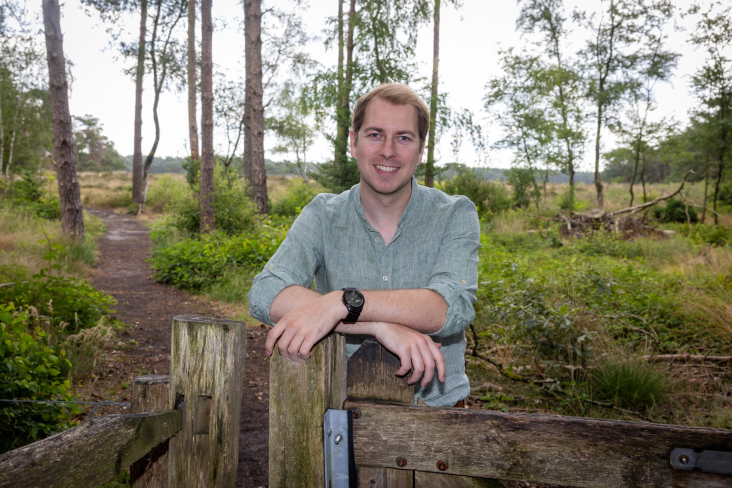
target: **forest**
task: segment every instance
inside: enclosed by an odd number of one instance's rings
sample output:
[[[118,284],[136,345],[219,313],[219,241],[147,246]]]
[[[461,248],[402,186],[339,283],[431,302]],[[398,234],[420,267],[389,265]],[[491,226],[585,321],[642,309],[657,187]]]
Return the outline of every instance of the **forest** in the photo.
[[[247,295],[253,278],[277,249],[300,212],[318,193],[341,193],[360,181],[349,147],[352,109],[359,97],[383,83],[403,82],[417,91],[430,108],[430,127],[417,182],[472,199],[480,215],[481,241],[476,318],[467,330],[466,368],[471,384],[468,408],[544,413],[732,429],[732,6],[724,0],[696,0],[682,6],[668,0],[600,0],[578,6],[562,0],[520,0],[512,22],[519,44],[481,46],[497,55],[496,73],[486,77],[468,109],[459,105],[444,83],[445,31],[440,21],[450,12],[462,15],[476,0],[368,0],[308,1],[241,0],[238,19],[215,18],[213,0],[116,0],[42,1],[42,8],[22,0],[4,0],[0,10],[0,454],[69,428],[88,418],[90,407],[42,400],[126,401],[131,378],[157,368],[151,358],[170,345],[146,342],[129,303],[105,278],[105,241],[123,220],[150,241],[129,241],[154,283],[184,291],[188,300],[262,329],[248,313]],[[134,100],[123,106],[130,121],[123,137],[134,142],[130,156],[120,154],[108,128],[114,121],[70,111],[70,96],[83,73],[64,50],[65,12],[81,7],[105,38],[104,54],[120,63]],[[160,150],[173,136],[160,103],[176,97],[187,106],[186,136],[175,155]],[[693,101],[688,113],[672,115],[660,98],[663,89]],[[215,39],[227,28],[243,37],[243,52],[231,52]],[[679,73],[685,57],[671,40],[679,38],[693,52],[695,71]],[[325,26],[306,25],[304,11],[327,9]],[[225,58],[243,67],[238,73],[213,61]],[[422,45],[429,46],[430,63],[417,62]],[[108,486],[129,486],[124,476]]]

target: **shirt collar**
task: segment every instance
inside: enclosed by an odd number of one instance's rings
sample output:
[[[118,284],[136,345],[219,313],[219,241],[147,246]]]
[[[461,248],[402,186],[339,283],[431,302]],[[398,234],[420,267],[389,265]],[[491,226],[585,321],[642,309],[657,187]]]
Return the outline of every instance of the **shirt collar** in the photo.
[[[421,188],[414,176],[411,177],[411,187],[412,191],[407,206],[406,206],[398,224],[398,228],[401,228],[404,223],[406,223],[412,214],[417,211],[418,204],[421,197]],[[355,185],[351,188],[349,198],[350,198],[358,216],[358,217],[367,222],[361,202],[360,197],[360,183]]]

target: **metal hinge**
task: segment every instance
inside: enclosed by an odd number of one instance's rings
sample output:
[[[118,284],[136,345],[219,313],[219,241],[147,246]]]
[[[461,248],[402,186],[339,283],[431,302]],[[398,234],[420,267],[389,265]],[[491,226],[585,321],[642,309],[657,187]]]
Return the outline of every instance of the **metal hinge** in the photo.
[[[357,477],[353,446],[353,419],[351,410],[336,410],[330,409],[325,412],[323,425],[324,431],[325,488],[357,488]]]
[[[674,469],[679,470],[691,471],[698,467],[704,473],[727,474],[732,474],[732,452],[712,451],[708,450],[697,452],[692,449],[684,448],[676,448],[671,452],[670,459],[670,463]]]

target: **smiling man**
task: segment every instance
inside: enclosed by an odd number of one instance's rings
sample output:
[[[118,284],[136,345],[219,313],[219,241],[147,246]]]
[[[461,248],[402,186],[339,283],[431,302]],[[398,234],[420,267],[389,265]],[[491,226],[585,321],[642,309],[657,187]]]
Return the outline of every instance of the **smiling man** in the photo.
[[[249,296],[251,315],[273,326],[264,347],[269,355],[277,346],[282,356],[298,362],[309,358],[312,346],[333,330],[346,334],[346,353],[349,358],[369,335],[400,358],[401,367],[395,374],[402,375],[413,369],[409,384],[417,383],[414,402],[421,398],[430,406],[457,406],[470,392],[464,366],[465,330],[474,317],[480,230],[476,208],[469,199],[418,185],[413,173],[421,161],[429,125],[429,110],[423,101],[406,85],[393,83],[380,86],[359,99],[355,106],[350,137],[351,154],[357,161],[361,182],[340,195],[320,194],[307,206],[293,224],[280,248],[255,278]]]

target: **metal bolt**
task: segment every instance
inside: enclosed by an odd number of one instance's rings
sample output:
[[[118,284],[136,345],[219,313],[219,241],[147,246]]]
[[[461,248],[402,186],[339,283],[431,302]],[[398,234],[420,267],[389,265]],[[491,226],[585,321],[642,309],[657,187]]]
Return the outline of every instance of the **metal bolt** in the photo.
[[[341,434],[337,434],[334,440],[334,442],[336,445],[340,443],[342,439],[343,438]]]
[[[352,415],[353,419],[359,419],[361,416],[361,411],[357,408],[356,408],[352,410]]]
[[[332,429],[330,428],[328,428],[327,432],[327,436],[330,437],[332,433]]]
[[[437,468],[441,471],[446,471],[448,468],[448,464],[444,461],[438,461],[437,464]]]
[[[400,467],[404,467],[407,465],[407,461],[406,459],[402,457],[398,457],[396,461],[396,464]]]
[[[689,463],[689,458],[687,455],[683,454],[681,455],[680,455],[678,459],[681,464],[686,465]]]

